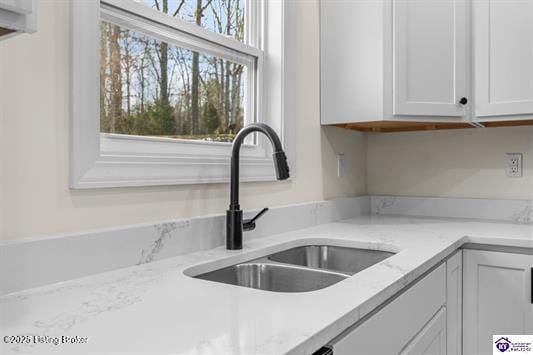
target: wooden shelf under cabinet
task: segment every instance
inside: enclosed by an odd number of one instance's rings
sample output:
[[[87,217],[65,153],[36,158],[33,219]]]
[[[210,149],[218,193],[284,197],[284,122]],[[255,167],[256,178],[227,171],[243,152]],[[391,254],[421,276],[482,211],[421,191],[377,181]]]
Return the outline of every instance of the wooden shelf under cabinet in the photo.
[[[477,128],[469,123],[461,123],[455,122],[451,123],[441,122],[427,122],[405,121],[371,121],[369,122],[357,122],[351,123],[331,124],[327,126],[333,126],[341,128],[366,132],[380,132],[384,133],[389,132],[424,131],[433,130],[456,129]],[[486,122],[480,123],[485,127],[489,128],[494,127],[505,127],[514,126],[533,125],[533,119],[529,120],[520,120],[504,121]]]

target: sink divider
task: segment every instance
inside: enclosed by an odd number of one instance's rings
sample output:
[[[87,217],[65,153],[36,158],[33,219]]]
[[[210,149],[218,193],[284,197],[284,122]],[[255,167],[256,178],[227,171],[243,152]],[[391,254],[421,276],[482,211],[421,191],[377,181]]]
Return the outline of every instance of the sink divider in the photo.
[[[352,276],[352,274],[339,271],[335,271],[327,269],[293,264],[275,261],[268,258],[268,256],[265,256],[258,258],[232,265],[233,266],[243,265],[250,264],[265,264],[276,265],[288,268],[303,270],[312,270],[315,272],[319,272],[321,273],[335,275],[346,278]]]

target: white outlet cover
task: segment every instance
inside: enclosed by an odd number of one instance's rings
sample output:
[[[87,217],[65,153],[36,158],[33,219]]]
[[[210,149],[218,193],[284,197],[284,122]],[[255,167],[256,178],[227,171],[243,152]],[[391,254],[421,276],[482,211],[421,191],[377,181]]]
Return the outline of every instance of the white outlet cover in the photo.
[[[337,177],[341,177],[344,176],[345,172],[345,163],[344,154],[342,153],[338,153],[337,156]]]
[[[516,178],[522,177],[523,172],[521,171],[523,170],[522,165],[522,157],[523,157],[522,153],[506,153],[506,175],[507,177]]]

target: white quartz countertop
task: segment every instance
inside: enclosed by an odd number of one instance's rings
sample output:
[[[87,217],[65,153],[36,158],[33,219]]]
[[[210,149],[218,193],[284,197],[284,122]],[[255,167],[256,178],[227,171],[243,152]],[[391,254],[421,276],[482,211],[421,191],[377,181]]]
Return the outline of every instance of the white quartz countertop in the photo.
[[[466,242],[533,248],[533,225],[524,225],[470,220],[376,216],[361,217],[253,240],[245,239],[245,248],[240,251],[228,251],[222,247],[37,288],[0,297],[0,336],[36,335],[43,344],[6,344],[0,341],[0,354],[34,353],[99,354],[127,353],[132,354],[309,354],[330,340],[439,262]],[[276,293],[196,279],[185,275],[184,271],[195,274],[255,258],[293,246],[322,243],[393,251],[397,254],[351,277],[325,289],[303,293]],[[54,344],[49,342],[60,336],[88,338],[83,344]]]

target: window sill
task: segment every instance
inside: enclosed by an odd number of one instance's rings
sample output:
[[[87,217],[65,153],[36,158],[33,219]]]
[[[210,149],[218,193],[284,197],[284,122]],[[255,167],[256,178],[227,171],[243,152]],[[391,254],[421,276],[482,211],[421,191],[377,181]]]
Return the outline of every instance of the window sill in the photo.
[[[227,183],[229,179],[229,159],[215,158],[194,159],[178,158],[147,159],[143,157],[130,157],[102,156],[83,176],[71,183],[72,188],[80,189],[93,188],[145,186],[174,185],[212,183]],[[274,181],[275,177],[272,159],[266,158],[258,158],[254,159],[241,159],[240,181]],[[176,174],[179,169],[180,174]]]
[[[199,141],[178,141],[162,138],[144,138],[117,135],[101,134],[100,140],[101,154],[88,168],[83,175],[71,181],[71,187],[80,189],[128,186],[146,186],[212,183],[224,183],[229,181],[231,144],[225,143],[211,143]],[[275,171],[270,154],[260,147],[252,145],[242,145],[241,150],[241,181],[275,181]],[[189,154],[192,150],[196,154]]]

